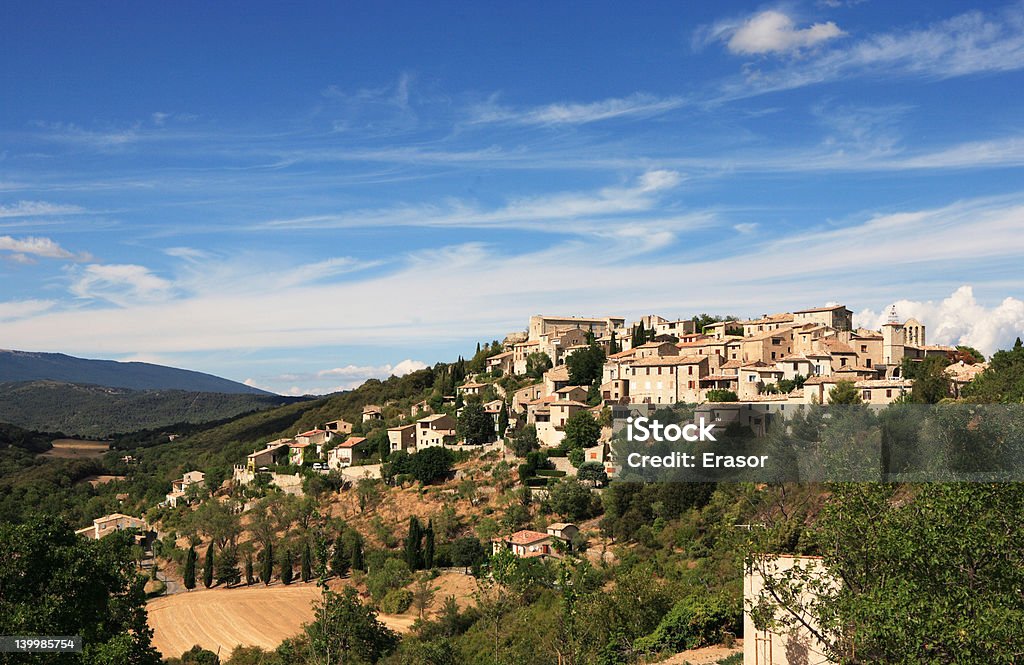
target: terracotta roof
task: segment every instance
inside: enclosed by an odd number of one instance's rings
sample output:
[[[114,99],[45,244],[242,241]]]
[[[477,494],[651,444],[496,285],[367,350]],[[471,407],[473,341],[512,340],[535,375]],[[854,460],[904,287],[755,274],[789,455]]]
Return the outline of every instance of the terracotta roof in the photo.
[[[714,380],[721,381],[723,380],[734,381],[738,380],[738,375],[734,374],[710,374],[700,378],[701,382]]]
[[[550,534],[529,530],[521,530],[510,535],[506,540],[512,544],[523,545],[527,545],[542,540],[551,538]]]
[[[707,356],[668,356],[664,357],[651,357],[640,359],[632,363],[633,366],[655,366],[686,365],[699,364],[708,360]]]
[[[556,530],[563,530],[567,527],[576,525],[569,523],[554,523],[549,525],[545,528]]]
[[[311,444],[305,443],[294,442],[289,445],[289,447],[294,448],[305,448],[309,446]]]
[[[569,380],[569,372],[568,367],[564,365],[561,365],[550,369],[545,373],[545,377],[553,381],[565,381]]]
[[[302,433],[297,436],[307,436],[305,437],[316,435],[314,434],[326,433],[326,430],[317,429],[313,429]]]
[[[913,379],[879,379],[875,380],[860,380],[855,383],[855,387],[860,388],[903,388],[908,389],[912,387],[913,383]]]
[[[559,407],[566,406],[577,406],[587,408],[589,408],[590,405],[577,401],[569,400],[558,400],[550,403],[549,408]]]
[[[443,418],[448,417],[447,414],[441,413],[439,414],[434,414],[420,419],[416,422],[434,422],[438,420]]]
[[[830,376],[814,376],[806,379],[803,385],[836,384],[840,379]]]
[[[488,360],[492,360],[507,357],[513,355],[513,351],[504,351],[506,352],[499,353],[489,357]]]
[[[379,412],[383,409],[379,406],[375,405],[365,405],[362,410],[363,413],[375,412]]]
[[[775,323],[790,322],[794,320],[794,315],[791,313],[777,313],[773,314],[767,315],[758,319],[752,319],[736,322],[743,325],[770,323]]]
[[[719,369],[738,369],[744,366],[744,362],[738,359],[734,359],[727,362],[722,365]]]
[[[827,349],[830,353],[837,354],[855,354],[854,349],[847,344],[837,339],[830,337],[820,338],[819,343]]]
[[[756,341],[783,336],[786,332],[792,330],[787,326],[776,329],[767,331],[766,331],[753,335],[747,336],[742,339],[745,341]]]
[[[339,448],[352,448],[365,441],[367,439],[364,437],[351,437],[337,447]]]
[[[588,390],[588,386],[566,386],[554,392],[558,393],[567,393],[574,390],[584,390],[584,391]]]
[[[415,428],[415,424],[408,424],[400,426],[388,428],[387,432],[388,431],[400,431],[405,430],[411,428]]]
[[[834,305],[830,306],[826,306],[795,311],[794,314],[801,313],[812,313],[821,312],[832,311],[840,309],[846,309],[845,305]]]
[[[780,362],[809,361],[809,360],[805,355],[801,354],[791,354],[780,359]]]

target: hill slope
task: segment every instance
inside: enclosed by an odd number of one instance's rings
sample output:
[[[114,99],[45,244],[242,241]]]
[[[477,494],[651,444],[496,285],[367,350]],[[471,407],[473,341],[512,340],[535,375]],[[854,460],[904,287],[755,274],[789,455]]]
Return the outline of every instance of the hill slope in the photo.
[[[296,400],[274,395],[216,393],[179,390],[135,390],[49,381],[0,384],[0,422],[10,423],[26,429],[59,432],[77,436],[102,437],[115,433],[166,427],[180,423],[202,423],[221,420],[250,412],[279,406]]]
[[[179,390],[236,394],[254,394],[267,395],[271,393],[233,381],[204,373],[147,363],[84,359],[57,353],[44,353],[4,350],[0,350],[0,383],[45,380],[143,390]]]

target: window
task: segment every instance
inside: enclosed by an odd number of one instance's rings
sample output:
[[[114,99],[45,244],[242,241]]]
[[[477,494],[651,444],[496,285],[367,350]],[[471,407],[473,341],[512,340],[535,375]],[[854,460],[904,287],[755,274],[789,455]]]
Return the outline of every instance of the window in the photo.
[[[845,367],[847,364],[847,360],[844,356],[844,358],[841,358],[841,366]]]
[[[771,354],[771,359],[774,360],[776,359],[776,353],[774,350]]]
[[[887,398],[891,398],[892,396],[892,391],[891,389],[887,389],[886,392],[886,396]]]
[[[869,401],[871,397],[871,391],[867,389],[866,389],[862,391],[862,398],[867,401]]]
[[[749,374],[748,377],[748,382],[756,382],[757,378],[758,377],[754,374]]]
[[[773,338],[772,340],[772,344],[777,346],[780,345],[781,345],[782,341],[780,338]]]
[[[870,367],[869,368],[872,366],[872,362],[870,358],[868,358],[864,361],[866,362],[866,367]]]

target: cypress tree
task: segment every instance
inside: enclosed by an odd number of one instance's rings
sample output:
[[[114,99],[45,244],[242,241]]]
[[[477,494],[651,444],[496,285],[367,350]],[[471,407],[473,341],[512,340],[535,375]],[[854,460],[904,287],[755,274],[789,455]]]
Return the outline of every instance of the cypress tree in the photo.
[[[213,584],[214,576],[214,545],[212,540],[206,551],[204,566],[204,577],[203,581],[206,588],[210,588]]]
[[[273,574],[273,550],[272,543],[268,542],[263,552],[263,556],[261,576],[262,580],[265,585],[269,585],[271,583]]]
[[[304,582],[309,582],[312,577],[312,567],[310,546],[307,540],[304,546],[301,559],[301,580]]]
[[[501,409],[498,416],[498,436],[502,438],[505,436],[509,424],[508,411],[508,406],[507,401],[503,401]]]
[[[252,552],[247,552],[245,556],[245,576],[247,585],[251,585],[255,583],[255,579]]]
[[[196,581],[195,577],[197,557],[194,546],[191,545],[187,553],[183,575],[183,584],[187,590],[195,589]]]
[[[286,548],[282,562],[280,577],[281,580],[284,585],[290,585],[293,578],[293,563],[290,549]]]
[[[345,577],[349,571],[350,563],[343,538],[339,535],[335,540],[330,564],[332,572],[340,578]]]
[[[361,537],[357,535],[352,547],[351,564],[352,569],[356,570],[365,571],[365,566],[363,548]]]
[[[612,329],[610,342],[609,347],[609,354],[615,354],[620,352],[621,350],[619,347],[616,337],[616,333]]]
[[[425,541],[423,555],[424,570],[428,570],[432,569],[434,564],[435,544],[435,538],[431,518],[428,522],[428,525],[425,534]]]
[[[411,571],[415,571],[421,569],[423,564],[422,555],[422,529],[418,519],[415,515],[410,517],[409,529],[407,538],[405,544],[405,559]]]

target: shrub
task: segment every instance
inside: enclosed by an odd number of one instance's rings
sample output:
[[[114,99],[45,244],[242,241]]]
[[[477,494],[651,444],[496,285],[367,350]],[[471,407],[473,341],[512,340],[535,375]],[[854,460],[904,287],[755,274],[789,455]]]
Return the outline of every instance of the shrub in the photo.
[[[384,613],[393,614],[400,614],[406,611],[410,607],[413,600],[413,593],[407,589],[394,589],[387,592],[381,602],[381,609]]]
[[[652,653],[668,651],[675,652],[716,644],[722,640],[724,631],[734,632],[740,623],[739,613],[719,598],[709,598],[689,597],[681,600],[665,615],[655,630],[650,634],[638,640],[635,644],[637,651]]]

